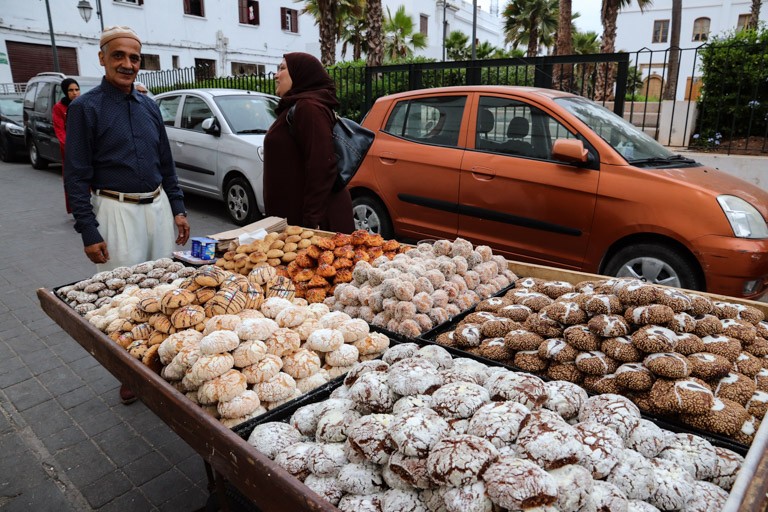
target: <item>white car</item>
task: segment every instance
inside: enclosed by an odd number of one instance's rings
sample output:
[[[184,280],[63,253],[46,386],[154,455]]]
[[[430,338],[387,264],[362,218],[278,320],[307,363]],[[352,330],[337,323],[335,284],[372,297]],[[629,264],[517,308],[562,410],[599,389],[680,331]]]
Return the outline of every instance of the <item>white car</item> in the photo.
[[[279,99],[275,96],[251,91],[228,89],[188,89],[172,91],[156,95],[154,99],[159,105],[168,135],[180,185],[183,190],[225,201],[230,216],[234,223],[241,226],[252,222],[262,216],[264,211],[263,190],[263,143],[265,134],[276,117],[274,111]]]

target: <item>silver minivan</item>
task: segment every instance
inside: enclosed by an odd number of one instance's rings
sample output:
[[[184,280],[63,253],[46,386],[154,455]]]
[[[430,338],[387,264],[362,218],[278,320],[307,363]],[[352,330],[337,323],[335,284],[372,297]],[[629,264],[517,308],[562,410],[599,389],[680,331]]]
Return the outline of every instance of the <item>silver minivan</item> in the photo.
[[[229,215],[234,223],[242,226],[260,218],[264,213],[263,190],[263,144],[264,136],[276,117],[274,110],[279,100],[276,96],[250,91],[230,89],[187,89],[167,92],[154,96],[161,111],[170,143],[180,185],[183,190],[225,201]]]

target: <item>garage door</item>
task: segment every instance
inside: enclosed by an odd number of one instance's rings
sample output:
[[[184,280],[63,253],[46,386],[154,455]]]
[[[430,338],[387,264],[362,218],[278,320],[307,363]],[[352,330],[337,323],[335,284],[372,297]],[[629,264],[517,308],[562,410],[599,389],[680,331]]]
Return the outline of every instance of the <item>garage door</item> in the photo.
[[[41,72],[49,72],[54,71],[53,58],[51,46],[10,41],[5,41],[11,68],[13,83],[25,83],[33,76]],[[79,71],[76,48],[57,46],[58,58],[61,72],[67,75],[79,75]]]

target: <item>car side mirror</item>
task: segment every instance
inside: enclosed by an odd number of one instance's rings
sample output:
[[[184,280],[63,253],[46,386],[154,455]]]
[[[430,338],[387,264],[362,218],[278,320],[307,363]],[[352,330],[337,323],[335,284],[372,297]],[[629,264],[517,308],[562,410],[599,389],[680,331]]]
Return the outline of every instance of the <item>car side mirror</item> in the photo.
[[[204,132],[218,137],[222,133],[219,125],[217,122],[215,117],[210,117],[203,120],[203,121],[201,126]]]
[[[577,139],[556,139],[553,145],[552,154],[553,159],[579,165],[580,164],[586,164],[589,158],[589,154],[582,141]]]

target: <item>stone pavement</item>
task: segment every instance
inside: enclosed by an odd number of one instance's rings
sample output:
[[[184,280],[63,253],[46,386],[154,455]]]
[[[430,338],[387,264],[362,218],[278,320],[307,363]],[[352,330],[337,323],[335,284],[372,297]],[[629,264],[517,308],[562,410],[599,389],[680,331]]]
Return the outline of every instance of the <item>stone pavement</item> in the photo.
[[[46,170],[35,170],[27,163],[0,163],[0,511],[189,511],[204,508],[208,497],[207,482],[202,459],[141,401],[125,407],[118,398],[119,382],[41,310],[36,294],[38,287],[52,288],[83,279],[95,273],[95,267],[86,258],[71,216],[66,214],[59,165]],[[201,236],[236,227],[229,222],[223,203],[192,196],[187,200],[192,236]]]

